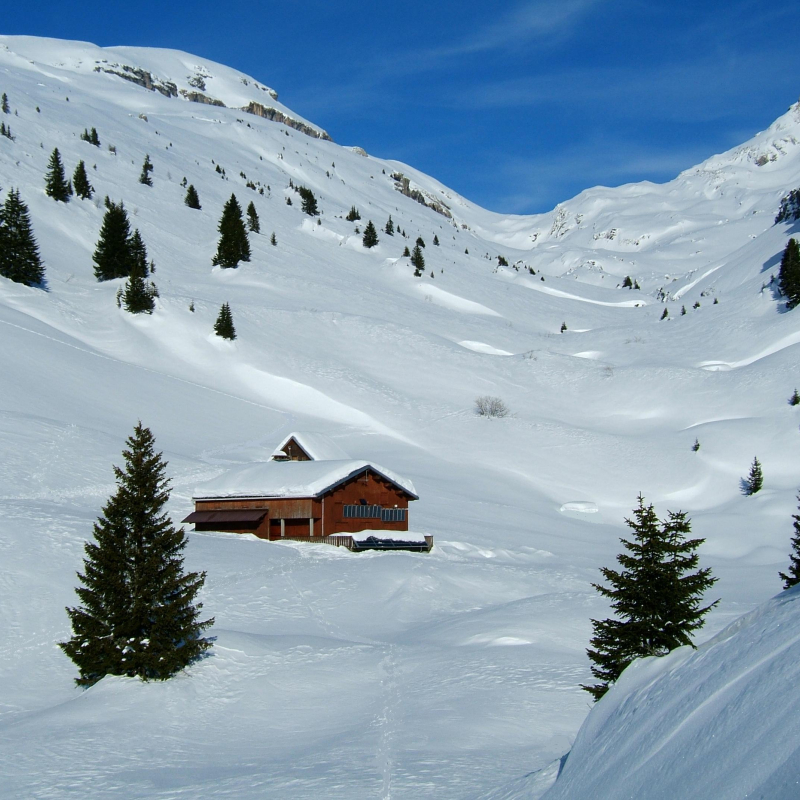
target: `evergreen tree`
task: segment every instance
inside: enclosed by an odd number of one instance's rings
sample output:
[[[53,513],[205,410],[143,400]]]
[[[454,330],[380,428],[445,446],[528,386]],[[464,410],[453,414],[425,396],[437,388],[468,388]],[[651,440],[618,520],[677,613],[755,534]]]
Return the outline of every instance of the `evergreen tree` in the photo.
[[[132,262],[130,247],[130,227],[127,213],[122,202],[116,204],[106,198],[107,206],[93,258],[95,264],[94,273],[99,282],[128,276],[131,272]]]
[[[386,224],[384,230],[387,235],[394,236],[394,224],[391,215],[390,215]]]
[[[184,201],[187,206],[193,209],[201,209],[201,206],[198,194],[194,186],[190,184],[187,189]]]
[[[433,245],[435,246],[439,246],[440,244],[438,237],[438,235],[434,235],[433,241]]]
[[[41,285],[44,280],[44,268],[32,230],[27,205],[21,200],[19,191],[11,188],[0,210],[0,275],[14,281],[28,285]]]
[[[402,256],[403,257],[410,257],[411,254],[407,245],[404,249]]]
[[[260,222],[254,203],[251,201],[247,207],[248,227],[251,232],[260,233]]]
[[[82,199],[89,199],[93,196],[94,190],[90,183],[85,168],[84,160],[80,160],[74,172],[72,181],[74,188],[75,194]]]
[[[749,473],[748,478],[744,480],[744,493],[749,496],[754,494],[761,490],[763,486],[763,474],[760,462],[758,461],[757,457],[755,457]]]
[[[411,255],[411,263],[415,268],[415,276],[419,277],[424,269],[425,265],[425,261],[420,246],[416,243]]]
[[[148,277],[150,272],[148,265],[148,256],[146,248],[138,229],[135,229],[133,233],[128,240],[128,255],[130,262],[130,275],[136,273],[143,279]]]
[[[587,653],[594,664],[590,670],[601,683],[583,687],[598,700],[632,661],[638,657],[663,655],[680,646],[692,645],[691,634],[704,624],[703,617],[717,602],[701,608],[701,597],[715,582],[708,568],[696,570],[699,558],[696,551],[704,539],[686,539],[690,531],[690,522],[683,512],[668,512],[668,519],[661,525],[652,505],[646,506],[640,494],[633,520],[626,519],[626,523],[634,532],[633,541],[620,540],[627,551],[617,556],[621,571],[604,568],[600,569],[610,588],[593,583],[599,593],[610,600],[617,619],[592,620],[594,635]]]
[[[373,223],[370,219],[364,231],[362,239],[362,243],[364,247],[370,249],[378,244],[378,239],[377,232]]]
[[[221,308],[214,326],[214,332],[219,336],[226,339],[233,340],[237,338],[230,308],[226,301]]]
[[[58,148],[55,148],[51,156],[45,180],[45,193],[56,201],[67,202],[72,194],[72,190],[66,178],[63,166]]]
[[[633,284],[632,280],[630,276],[626,276],[622,284],[622,287],[625,288],[631,289],[633,288]]]
[[[92,126],[90,134],[90,142],[95,146],[100,147],[101,142],[100,141],[96,128]]]
[[[796,406],[800,404],[800,394],[796,388],[793,393],[789,400],[789,404],[792,406]]]
[[[562,322],[562,324],[560,330],[561,333],[565,332],[568,330],[566,322]]]
[[[418,236],[415,242],[416,246],[424,248],[426,246],[424,241],[421,236]]]
[[[154,283],[148,283],[138,267],[131,271],[121,296],[121,301],[126,311],[133,314],[144,313],[151,314],[155,307],[155,297],[159,295]]]
[[[695,452],[699,451],[700,448],[700,444],[698,439],[696,438],[694,443],[692,446],[692,451]]]
[[[780,578],[784,581],[784,589],[788,589],[800,582],[800,514],[796,514],[792,516],[794,521],[793,525],[794,529],[794,536],[791,541],[793,551],[790,557],[791,561],[788,574],[779,573]],[[800,501],[800,495],[798,495],[798,501]]]
[[[316,199],[312,191],[303,186],[298,186],[297,190],[301,197],[302,201],[301,207],[303,212],[314,217],[319,213]]]
[[[782,256],[778,278],[780,291],[786,299],[787,308],[791,309],[800,304],[800,246],[795,238],[791,238],[788,242]]]
[[[212,261],[213,264],[226,268],[234,268],[238,266],[239,261],[250,261],[250,247],[246,229],[243,221],[241,208],[236,197],[233,193],[230,198],[225,204],[218,228],[220,235],[217,251]]]
[[[10,114],[10,108],[7,95],[4,91],[0,100],[0,106],[3,113]]]
[[[79,669],[78,685],[90,686],[109,674],[160,680],[167,679],[198,659],[212,644],[201,633],[213,623],[213,619],[199,621],[202,604],[193,602],[205,581],[205,573],[184,573],[183,554],[187,541],[183,528],[176,531],[164,509],[169,497],[169,480],[164,475],[167,464],[154,449],[154,436],[140,421],[127,441],[127,449],[123,451],[125,470],[113,467],[118,489],[108,501],[94,526],[94,541],[85,543],[84,574],[77,574],[82,585],[75,590],[82,605],[67,609],[73,628],[73,637],[59,645]]]
[[[667,308],[665,307],[662,314],[660,319],[663,320],[668,318],[669,317],[669,313]]]
[[[153,185],[150,175],[154,168],[149,158],[149,154],[146,154],[143,164],[139,179],[139,183],[149,186]]]
[[[351,206],[351,208],[346,217],[346,220],[351,222],[362,219],[359,213],[355,206]]]

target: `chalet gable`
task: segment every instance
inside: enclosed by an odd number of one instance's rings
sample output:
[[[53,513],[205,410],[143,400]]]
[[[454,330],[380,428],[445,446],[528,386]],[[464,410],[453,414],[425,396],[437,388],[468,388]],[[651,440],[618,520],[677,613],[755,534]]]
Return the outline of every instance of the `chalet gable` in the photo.
[[[293,432],[286,437],[277,447],[271,456],[271,461],[319,461],[346,460],[350,457],[339,444],[325,435],[314,432]]]

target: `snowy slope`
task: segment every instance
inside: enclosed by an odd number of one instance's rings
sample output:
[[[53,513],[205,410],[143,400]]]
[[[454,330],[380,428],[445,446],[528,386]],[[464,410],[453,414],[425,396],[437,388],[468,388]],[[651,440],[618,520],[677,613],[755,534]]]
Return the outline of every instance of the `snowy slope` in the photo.
[[[794,106],[768,130],[666,183],[590,189],[544,216],[505,217],[481,209],[408,165],[374,158],[319,137],[320,128],[279,104],[262,81],[185,53],[0,36],[0,91],[8,93],[13,141],[0,136],[0,196],[17,186],[28,206],[47,269],[47,292],[0,280],[1,610],[7,634],[0,638],[0,769],[8,797],[59,796],[90,789],[97,796],[193,796],[476,797],[551,763],[568,750],[587,710],[589,620],[608,611],[589,585],[613,558],[638,491],[658,508],[688,511],[705,543],[700,557],[720,579],[706,637],[775,593],[787,562],[790,519],[800,478],[800,418],[787,401],[798,380],[799,321],[765,288],[795,224],[772,225],[781,195],[800,185],[800,107]],[[111,468],[138,418],[151,427],[171,466],[173,519],[187,515],[195,485],[262,460],[293,430],[313,430],[332,437],[352,458],[376,462],[412,481],[421,499],[411,504],[411,528],[437,538],[432,554],[343,554],[330,547],[272,544],[225,534],[191,534],[187,562],[209,573],[203,601],[216,620],[214,656],[164,686],[109,679],[84,692],[73,688],[74,667],[53,644],[65,637],[84,540],[113,485]],[[95,282],[91,257],[103,219],[103,196],[124,201],[154,260],[160,300],[153,316],[132,317],[114,304],[120,281]],[[232,271],[211,267],[222,206],[232,192],[258,209],[262,234],[251,235],[252,261]],[[57,204],[43,193],[43,172],[56,145],[70,173],[83,158],[97,193],[93,200]],[[380,244],[368,252],[345,215],[353,204],[379,228]],[[211,328],[221,303],[229,301],[239,337],[233,344],[214,337]],[[474,398],[500,395],[513,415],[492,421],[474,416]],[[765,490],[743,498],[738,485],[756,454],[765,468]],[[290,181],[313,189],[322,211],[319,222],[303,214]],[[425,239],[426,274],[416,279],[402,250]],[[252,102],[268,103],[289,121],[279,123],[242,110]],[[183,177],[198,189],[202,211],[185,207]],[[218,106],[187,99],[199,77]],[[155,166],[152,189],[137,182],[146,152]],[[107,67],[167,88],[166,94],[103,70]],[[398,191],[400,172],[429,207]],[[79,140],[86,127],[97,127],[101,148]],[[381,233],[389,214],[407,237]],[[639,281],[641,291],[620,288],[626,274]]]
[[[800,674],[800,589],[794,587],[742,617],[697,650],[683,647],[663,658],[640,659],[632,665],[586,719],[556,785],[545,795],[546,800],[590,798],[646,798],[713,797],[722,800],[750,797],[790,800],[800,795],[800,769],[797,764],[800,735],[800,699],[796,690]]]

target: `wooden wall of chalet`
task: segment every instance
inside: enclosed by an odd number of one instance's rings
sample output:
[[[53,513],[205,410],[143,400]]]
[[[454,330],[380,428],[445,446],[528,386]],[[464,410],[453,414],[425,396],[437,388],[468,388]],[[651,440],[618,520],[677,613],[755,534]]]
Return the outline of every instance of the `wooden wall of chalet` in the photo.
[[[403,491],[370,470],[364,472],[325,494],[324,499],[308,498],[269,498],[196,500],[195,511],[216,511],[250,509],[268,509],[268,514],[256,528],[197,524],[195,530],[225,530],[233,532],[252,533],[261,538],[281,539],[281,519],[285,538],[305,538],[311,535],[312,525],[308,522],[313,519],[313,536],[353,533],[367,529],[401,531],[408,531],[408,497]],[[386,508],[406,508],[406,520],[397,522],[385,522],[379,518],[344,518],[344,505],[361,505],[363,499],[367,505],[379,505]]]
[[[408,510],[406,514],[406,520],[401,522],[384,522],[380,519],[344,518],[343,505],[358,505],[365,499],[367,505],[380,505],[386,508],[396,508],[408,509],[408,497],[401,489],[377,475],[370,469],[367,473],[355,477],[349,482],[338,487],[324,497],[325,519],[324,529],[327,536],[336,533],[352,533],[367,529],[402,531],[408,530]]]

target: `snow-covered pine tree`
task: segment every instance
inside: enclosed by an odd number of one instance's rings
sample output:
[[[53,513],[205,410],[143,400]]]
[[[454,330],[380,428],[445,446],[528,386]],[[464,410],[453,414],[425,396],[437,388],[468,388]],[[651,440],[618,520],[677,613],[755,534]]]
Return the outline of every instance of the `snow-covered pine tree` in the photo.
[[[372,221],[370,219],[364,231],[362,239],[362,243],[364,247],[370,249],[378,244],[378,238],[376,229]]]
[[[190,184],[187,189],[184,201],[188,207],[199,210],[201,207],[198,194],[194,186]]]
[[[393,236],[395,231],[393,220],[390,214],[384,229],[384,230],[387,235]]]
[[[85,168],[84,160],[80,160],[74,172],[72,182],[74,189],[76,195],[83,199],[89,199],[93,196],[94,190],[89,181]]]
[[[254,203],[251,201],[248,206],[246,211],[248,219],[247,226],[248,224],[249,231],[256,233],[260,233],[260,222]]]
[[[786,245],[781,261],[778,277],[780,291],[786,299],[787,308],[791,309],[800,304],[800,246],[795,238],[791,238]]]
[[[19,190],[10,189],[6,198],[0,209],[0,275],[17,282],[31,286],[43,284],[45,272],[39,253],[37,244],[33,234],[27,205],[21,200]]]
[[[592,620],[594,635],[587,653],[593,664],[590,671],[601,683],[582,687],[596,699],[600,698],[633,660],[638,657],[663,655],[680,646],[692,644],[691,635],[704,624],[703,616],[719,601],[701,607],[702,596],[715,582],[709,568],[697,569],[699,558],[696,551],[704,539],[686,539],[692,527],[684,512],[668,512],[668,520],[661,524],[652,505],[646,506],[640,494],[633,520],[626,519],[626,523],[634,532],[633,541],[620,539],[627,552],[616,556],[622,571],[605,568],[600,569],[610,588],[593,583],[599,593],[610,600],[617,619]]]
[[[226,203],[218,227],[220,235],[217,252],[212,260],[213,265],[225,268],[237,268],[240,261],[250,261],[250,249],[248,237],[242,215],[242,210],[234,193]]]
[[[152,187],[153,183],[150,174],[154,169],[154,167],[149,158],[149,154],[146,154],[143,164],[139,179],[139,183]]]
[[[60,646],[79,669],[78,685],[90,686],[107,675],[122,675],[151,680],[167,679],[198,659],[212,644],[202,634],[214,620],[199,621],[202,604],[194,602],[205,580],[205,573],[184,573],[183,554],[187,541],[183,528],[176,530],[164,510],[169,498],[169,479],[165,478],[166,462],[154,449],[154,438],[150,430],[138,422],[123,454],[125,469],[113,467],[118,489],[108,501],[94,526],[94,541],[85,544],[84,572],[77,574],[82,585],[75,590],[82,605],[67,609],[74,635]]]
[[[420,246],[416,244],[411,254],[411,263],[415,268],[414,276],[420,277],[425,267],[425,261]]]
[[[757,457],[754,457],[747,479],[744,479],[744,493],[749,496],[754,494],[761,490],[763,486],[763,473],[761,465]]]
[[[66,178],[63,165],[58,148],[55,148],[52,153],[48,167],[48,171],[45,177],[45,191],[47,195],[60,202],[68,202],[72,193],[72,189]]]
[[[345,219],[348,221],[352,222],[362,219],[359,212],[353,204]]]
[[[231,340],[235,340],[237,337],[229,305],[226,301],[221,308],[214,326],[214,330],[215,334],[223,338]]]
[[[800,513],[792,515],[793,523],[794,535],[791,541],[792,547],[792,553],[790,557],[790,566],[787,573],[780,572],[779,575],[784,582],[784,589],[788,589],[800,583]],[[800,495],[796,498],[800,501]],[[797,510],[800,511],[800,506]]]
[[[117,204],[107,199],[107,206],[93,258],[95,264],[94,273],[98,281],[104,281],[128,276],[131,271],[132,261],[130,249],[130,227],[127,213],[122,202]]]

